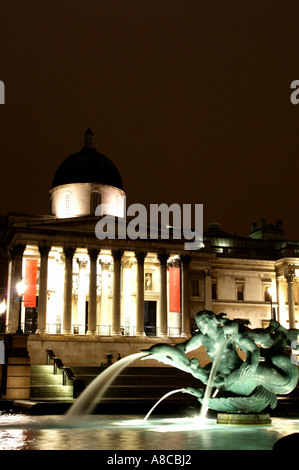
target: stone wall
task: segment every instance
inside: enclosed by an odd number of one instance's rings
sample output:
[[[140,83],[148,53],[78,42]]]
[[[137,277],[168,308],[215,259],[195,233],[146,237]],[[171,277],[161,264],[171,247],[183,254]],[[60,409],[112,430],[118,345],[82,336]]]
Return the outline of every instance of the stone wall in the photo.
[[[30,360],[27,348],[27,343],[28,335],[21,335],[15,334],[13,335],[4,335],[3,339],[5,346],[5,363],[2,367],[1,397],[8,400],[23,399],[28,399],[30,396],[30,383],[31,379]]]
[[[63,362],[65,366],[83,365],[98,366],[101,361],[105,364],[107,352],[113,354],[113,362],[115,362],[118,354],[123,358],[139,352],[143,349],[148,349],[155,344],[167,343],[173,345],[184,342],[184,338],[165,338],[135,337],[107,337],[88,335],[58,335],[37,334],[28,336],[28,349],[31,365],[39,365],[46,364],[46,350],[51,349]],[[199,348],[199,350],[188,354],[191,357],[198,357],[202,366],[210,361],[207,357],[203,348]],[[153,360],[138,360],[130,365],[138,367],[155,366],[165,365]]]

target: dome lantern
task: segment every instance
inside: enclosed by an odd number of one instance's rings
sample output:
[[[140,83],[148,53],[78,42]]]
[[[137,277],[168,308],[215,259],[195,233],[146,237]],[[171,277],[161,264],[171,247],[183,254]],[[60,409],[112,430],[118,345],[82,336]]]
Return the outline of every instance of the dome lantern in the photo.
[[[84,146],[85,147],[92,148],[93,146],[93,137],[94,135],[90,128],[89,127],[85,133]]]

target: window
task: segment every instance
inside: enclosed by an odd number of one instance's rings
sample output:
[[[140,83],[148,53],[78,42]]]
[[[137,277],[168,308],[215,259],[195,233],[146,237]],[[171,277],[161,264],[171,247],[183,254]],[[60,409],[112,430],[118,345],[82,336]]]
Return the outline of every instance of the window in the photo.
[[[91,193],[90,206],[90,211],[91,215],[95,215],[95,213],[97,206],[101,204],[101,195],[99,192],[95,191]]]
[[[66,191],[64,197],[64,204],[65,214],[68,215],[70,214],[71,208],[71,193],[68,191]]]
[[[195,297],[199,297],[200,293],[199,286],[199,280],[197,279],[192,279],[192,296]]]
[[[217,300],[218,294],[217,289],[218,291],[217,286],[217,281],[212,281],[212,300]]]
[[[272,300],[271,295],[271,291],[270,286],[264,286],[264,301],[266,302],[270,302]]]
[[[244,301],[244,284],[238,283],[236,284],[237,300],[238,301]]]

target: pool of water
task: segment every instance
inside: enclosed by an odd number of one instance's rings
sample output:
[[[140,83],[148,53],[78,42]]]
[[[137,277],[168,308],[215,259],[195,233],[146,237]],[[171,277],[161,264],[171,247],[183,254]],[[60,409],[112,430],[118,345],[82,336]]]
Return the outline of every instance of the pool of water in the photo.
[[[272,425],[250,426],[218,425],[215,420],[208,419],[203,425],[197,418],[152,418],[145,422],[141,416],[106,416],[92,415],[81,419],[75,422],[67,422],[63,415],[46,417],[7,413],[0,416],[0,450],[117,450],[121,451],[136,450],[272,450],[274,443],[282,437],[299,431],[299,420],[295,419],[272,418]]]

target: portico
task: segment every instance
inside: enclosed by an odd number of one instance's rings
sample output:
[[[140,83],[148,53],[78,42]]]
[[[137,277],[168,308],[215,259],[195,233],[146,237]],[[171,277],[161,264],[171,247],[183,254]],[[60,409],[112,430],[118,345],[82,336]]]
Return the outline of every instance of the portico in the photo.
[[[12,247],[9,268],[9,307],[7,313],[7,332],[15,332],[18,320],[18,309],[14,307],[18,299],[15,289],[16,284],[21,278],[28,284],[28,270],[32,261],[36,262],[36,285],[27,287],[36,291],[36,296],[29,303],[25,292],[21,319],[24,332],[42,334],[69,334],[144,336],[148,334],[155,336],[185,336],[190,329],[189,322],[188,264],[184,256],[176,252],[154,251],[147,251],[146,247],[135,246],[130,250],[102,247],[69,245],[64,247],[56,243],[52,245],[31,242],[27,243],[17,243]],[[145,329],[144,302],[156,303],[156,317],[151,325],[146,325],[152,329]],[[173,259],[176,259],[176,267],[180,272],[179,277],[180,283],[174,286],[169,284],[169,270],[173,269]],[[177,312],[170,312],[169,298],[175,295],[180,301]],[[36,309],[36,328],[28,323],[28,312]]]

